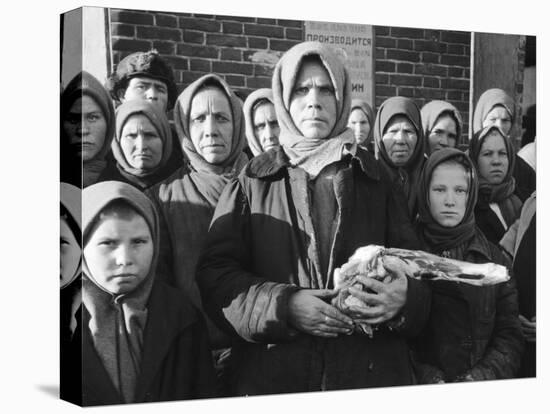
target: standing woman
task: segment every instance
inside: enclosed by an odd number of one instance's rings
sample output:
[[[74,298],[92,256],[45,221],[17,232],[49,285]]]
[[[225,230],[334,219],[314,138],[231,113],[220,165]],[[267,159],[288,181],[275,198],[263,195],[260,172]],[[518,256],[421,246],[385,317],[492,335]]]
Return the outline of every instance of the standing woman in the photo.
[[[426,150],[427,156],[440,149],[449,147],[456,148],[462,132],[462,119],[459,111],[451,104],[445,101],[439,100],[435,100],[428,103],[422,107],[421,112],[422,124],[425,138],[427,143]]]
[[[243,109],[246,126],[246,136],[250,150],[254,157],[272,148],[279,146],[279,136],[280,130],[274,106],[272,90],[269,88],[262,88],[251,93],[244,102]]]
[[[522,203],[515,193],[515,180],[512,174],[516,158],[511,141],[504,131],[497,126],[488,126],[477,132],[470,142],[469,154],[477,169],[480,182],[478,200],[475,210],[476,222],[487,238],[494,244],[498,244],[508,229],[520,215]]]
[[[82,71],[72,79],[62,94],[61,99],[61,181],[69,183],[84,188],[97,182],[107,166],[107,155],[109,151],[115,128],[115,118],[113,105],[110,96],[98,80],[89,73]]]
[[[429,322],[415,344],[415,367],[420,383],[433,383],[513,378],[519,369],[523,343],[518,316],[518,300],[514,279],[507,282],[490,286],[476,286],[446,281],[429,282],[432,289],[432,298]],[[421,177],[418,196],[419,213],[417,229],[424,250],[441,256],[473,263],[495,262],[504,266],[505,258],[496,245],[490,243],[476,225],[474,210],[476,204],[478,183],[475,168],[468,156],[459,150],[446,148],[431,155],[426,164]]]
[[[511,134],[515,121],[515,104],[512,98],[502,89],[494,88],[486,91],[481,95],[475,108],[472,129],[474,134],[486,127],[496,125],[501,129],[508,140],[512,140]],[[526,161],[518,157],[512,143],[513,156],[515,159],[515,165],[512,174],[516,181],[516,186],[515,193],[523,202],[529,197],[536,188],[536,174]]]
[[[372,108],[365,100],[359,99],[353,99],[351,105],[351,110],[348,123],[348,127],[351,128],[354,134],[357,144],[366,149],[374,155],[373,127],[375,116]]]
[[[404,97],[392,97],[383,102],[378,111],[374,127],[375,150],[380,163],[393,179],[403,190],[407,199],[410,218],[414,219],[417,213],[416,204],[417,200],[416,191],[420,174],[424,161],[424,137],[422,129],[421,115],[418,107],[411,99]]]
[[[116,166],[111,167],[104,176],[105,180],[113,180],[125,182],[143,190],[167,178],[170,171],[167,166],[172,150],[172,139],[169,123],[164,112],[156,106],[145,100],[128,100],[116,109],[116,134],[111,146],[113,155],[116,161]]]

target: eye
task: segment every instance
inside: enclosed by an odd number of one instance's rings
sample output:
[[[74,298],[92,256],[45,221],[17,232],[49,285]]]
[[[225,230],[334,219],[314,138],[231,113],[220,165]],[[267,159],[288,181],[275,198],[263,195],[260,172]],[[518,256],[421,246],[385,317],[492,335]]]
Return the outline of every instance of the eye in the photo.
[[[68,245],[70,244],[68,240],[62,237],[61,239],[60,237],[60,244],[63,245]]]
[[[197,116],[191,119],[195,123],[201,123],[205,121],[206,117],[204,114],[202,114]]]
[[[87,118],[89,122],[94,122],[100,119],[100,118],[99,114],[95,113],[90,113],[92,114],[88,114]]]
[[[305,95],[309,92],[309,88],[305,86],[301,86],[303,87],[299,87],[294,90],[294,93],[300,95]]]
[[[149,241],[149,239],[145,238],[137,238],[133,240],[133,243],[137,245],[143,245],[148,243]]]
[[[326,95],[329,95],[334,94],[334,89],[330,86],[322,86],[318,89],[320,89],[320,92]]]
[[[215,117],[216,121],[221,122],[227,122],[230,120],[224,115],[220,114],[216,114]]]
[[[113,240],[107,239],[103,239],[105,240],[100,240],[98,243],[99,246],[106,247],[114,247],[116,244],[117,243]]]

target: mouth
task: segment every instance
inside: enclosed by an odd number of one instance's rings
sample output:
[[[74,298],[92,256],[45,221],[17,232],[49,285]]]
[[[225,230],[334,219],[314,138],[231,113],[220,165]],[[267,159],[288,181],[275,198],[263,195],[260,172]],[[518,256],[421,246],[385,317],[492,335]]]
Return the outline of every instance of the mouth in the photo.
[[[442,216],[451,217],[457,216],[457,213],[452,211],[444,211],[440,213]]]
[[[111,279],[116,279],[116,280],[124,282],[125,281],[129,281],[136,278],[136,275],[131,273],[125,273],[121,274],[116,274],[111,276]]]
[[[133,156],[135,157],[134,158],[146,160],[144,159],[150,159],[152,158],[151,155],[147,154],[138,154]]]

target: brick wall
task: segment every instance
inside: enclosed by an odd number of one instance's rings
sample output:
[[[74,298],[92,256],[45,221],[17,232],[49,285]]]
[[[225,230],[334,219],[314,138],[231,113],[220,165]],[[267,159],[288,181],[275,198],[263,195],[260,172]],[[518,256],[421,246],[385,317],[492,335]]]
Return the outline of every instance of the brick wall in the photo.
[[[180,13],[172,13],[111,9],[113,61],[116,65],[124,56],[136,51],[155,48],[173,65],[179,91],[204,74],[214,72],[222,75],[233,88],[244,98],[253,90],[262,87],[270,87],[273,67],[283,52],[304,39],[304,21]],[[470,32],[462,32],[395,27],[375,26],[375,85],[376,107],[386,98],[399,95],[413,98],[420,106],[434,99],[448,100],[461,111],[464,121],[464,137],[467,137],[469,121]]]

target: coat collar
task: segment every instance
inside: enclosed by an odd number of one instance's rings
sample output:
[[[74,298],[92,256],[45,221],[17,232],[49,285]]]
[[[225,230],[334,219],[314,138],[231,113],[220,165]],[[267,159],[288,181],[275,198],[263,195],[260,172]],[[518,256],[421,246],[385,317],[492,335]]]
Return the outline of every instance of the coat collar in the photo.
[[[467,256],[471,253],[479,254],[489,261],[493,260],[492,256],[491,251],[490,243],[480,229],[476,227],[476,231],[475,235],[472,239],[471,243],[468,246],[467,251],[465,256]]]
[[[263,153],[253,158],[247,165],[243,171],[244,175],[251,178],[267,178],[271,176],[275,176],[282,170],[291,166],[289,159],[281,146]],[[363,172],[370,178],[377,181],[380,177],[379,165],[373,155],[361,147],[358,147],[354,155],[350,155],[351,159],[350,163],[357,163]]]

